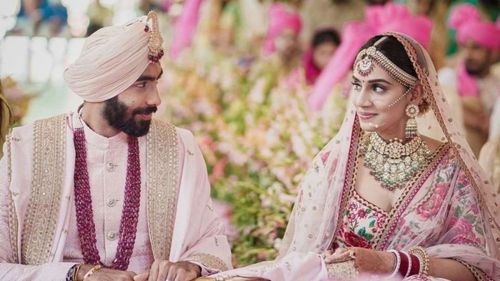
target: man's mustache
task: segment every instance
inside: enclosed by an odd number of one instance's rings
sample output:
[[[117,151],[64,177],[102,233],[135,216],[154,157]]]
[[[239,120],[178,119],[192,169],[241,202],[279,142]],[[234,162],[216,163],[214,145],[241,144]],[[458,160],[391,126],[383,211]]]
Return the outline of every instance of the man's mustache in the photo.
[[[137,109],[133,111],[133,115],[142,114],[146,114],[155,113],[157,111],[157,107],[155,106],[151,106],[149,107]]]

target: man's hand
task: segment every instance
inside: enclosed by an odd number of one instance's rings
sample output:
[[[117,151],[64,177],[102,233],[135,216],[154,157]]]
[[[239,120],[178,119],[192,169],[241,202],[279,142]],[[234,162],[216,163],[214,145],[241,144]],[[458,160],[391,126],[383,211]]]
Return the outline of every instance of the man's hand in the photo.
[[[130,271],[126,271],[116,270],[106,268],[102,268],[90,275],[85,281],[133,281],[136,273]],[[80,268],[77,278],[78,281],[82,281],[84,276],[94,265],[90,265],[84,264]]]
[[[142,273],[134,277],[134,281],[190,281],[195,279],[201,275],[201,269],[198,265],[185,261],[175,262],[170,262],[166,260],[155,260],[149,272]]]

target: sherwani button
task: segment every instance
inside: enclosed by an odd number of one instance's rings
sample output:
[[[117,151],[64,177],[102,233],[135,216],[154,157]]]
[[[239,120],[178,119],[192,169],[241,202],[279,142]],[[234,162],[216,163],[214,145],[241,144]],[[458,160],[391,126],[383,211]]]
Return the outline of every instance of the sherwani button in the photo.
[[[118,234],[115,232],[111,231],[107,233],[107,239],[111,241],[116,240],[118,238]]]

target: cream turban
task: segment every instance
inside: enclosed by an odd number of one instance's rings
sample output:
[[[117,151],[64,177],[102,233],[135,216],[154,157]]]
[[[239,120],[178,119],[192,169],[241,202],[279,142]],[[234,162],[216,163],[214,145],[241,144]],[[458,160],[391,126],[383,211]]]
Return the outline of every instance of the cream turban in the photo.
[[[163,53],[161,49],[162,39],[158,29],[156,14],[150,12],[147,17],[141,17],[126,25],[105,27],[95,32],[87,38],[79,58],[65,70],[64,77],[67,84],[72,91],[88,102],[102,102],[118,95],[133,84],[145,70],[151,61],[157,62]],[[153,19],[151,24],[148,20]]]

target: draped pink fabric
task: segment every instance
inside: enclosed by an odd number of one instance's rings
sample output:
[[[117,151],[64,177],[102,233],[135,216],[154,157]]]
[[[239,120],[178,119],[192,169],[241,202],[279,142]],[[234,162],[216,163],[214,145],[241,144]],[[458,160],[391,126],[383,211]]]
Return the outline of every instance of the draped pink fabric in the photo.
[[[458,66],[457,73],[457,84],[458,92],[461,97],[474,96],[478,96],[479,94],[479,87],[478,87],[476,78],[475,78],[467,72],[465,65],[465,64],[462,60]]]
[[[321,69],[320,69],[315,65],[314,60],[313,50],[312,48],[305,52],[303,56],[302,61],[305,73],[305,76],[307,84],[310,85],[314,84],[317,79],[321,73]]]
[[[170,53],[172,59],[176,59],[180,54],[184,48],[188,47],[191,43],[197,27],[199,20],[199,13],[202,2],[202,0],[186,0],[183,10],[181,15],[175,24],[175,28]]]
[[[459,4],[452,11],[448,22],[449,26],[457,31],[457,41],[464,44],[467,40],[471,40],[484,47],[496,50],[500,49],[500,27],[495,24],[495,23],[482,20],[479,12],[472,4]]]
[[[269,23],[268,30],[264,44],[264,54],[268,55],[273,53],[275,50],[274,40],[285,30],[289,29],[297,34],[301,32],[302,26],[302,21],[300,15],[283,4],[273,4],[269,10]]]
[[[341,81],[350,70],[358,50],[369,38],[377,34],[385,32],[400,32],[413,38],[426,48],[429,46],[432,26],[432,22],[426,17],[412,15],[408,8],[401,4],[389,3],[383,6],[372,6],[368,8],[365,13],[365,20],[350,23],[346,25],[342,33],[342,42],[334,55],[319,77],[314,87],[311,95],[309,99],[309,105],[314,110],[319,110],[322,106],[327,98],[331,93],[334,86]]]

